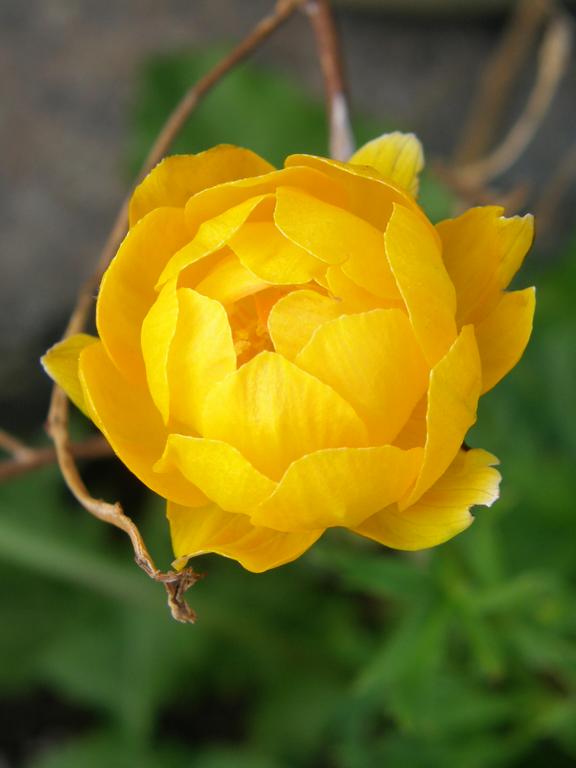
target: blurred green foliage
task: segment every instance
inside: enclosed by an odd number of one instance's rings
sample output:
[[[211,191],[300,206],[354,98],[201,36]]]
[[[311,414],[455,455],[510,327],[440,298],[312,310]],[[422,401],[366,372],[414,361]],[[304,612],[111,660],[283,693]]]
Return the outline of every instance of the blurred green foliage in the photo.
[[[335,530],[300,561],[264,575],[252,575],[216,555],[197,562],[209,575],[188,594],[200,617],[197,626],[179,626],[169,618],[162,591],[133,566],[127,540],[82,512],[69,497],[53,467],[0,487],[0,659],[0,763],[31,768],[366,768],[388,765],[397,768],[475,768],[573,765],[576,758],[576,547],[574,541],[576,433],[575,379],[576,249],[573,245],[553,269],[531,266],[539,297],[536,332],[525,358],[512,375],[482,402],[479,423],[468,441],[500,456],[504,478],[502,498],[492,510],[481,510],[473,528],[436,550],[410,555],[390,551]],[[245,65],[210,95],[182,136],[177,149],[190,152],[224,141],[248,145],[277,164],[289,151],[325,152],[324,110],[280,78]],[[137,100],[132,164],[142,155],[167,112],[189,81],[206,69],[213,55],[161,58],[147,65]],[[86,466],[92,488],[109,498],[121,493],[164,567],[170,562],[167,529],[159,500],[140,496],[135,485],[113,461]],[[451,196],[429,176],[423,186],[423,204],[436,219],[448,213]],[[361,120],[357,134],[366,139],[383,128]]]

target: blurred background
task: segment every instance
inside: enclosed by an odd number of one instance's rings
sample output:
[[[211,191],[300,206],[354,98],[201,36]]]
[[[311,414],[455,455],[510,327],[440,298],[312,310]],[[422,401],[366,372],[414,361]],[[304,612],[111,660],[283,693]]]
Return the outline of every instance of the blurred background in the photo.
[[[501,501],[491,510],[481,510],[471,531],[432,551],[407,556],[334,531],[299,561],[267,574],[251,575],[232,562],[209,555],[196,563],[208,576],[188,593],[200,619],[195,626],[178,625],[168,616],[163,591],[134,566],[128,541],[78,508],[52,466],[3,482],[0,489],[0,768],[373,768],[474,768],[576,765],[576,591],[575,479],[576,439],[576,224],[576,66],[573,6],[539,0],[347,0],[337,6],[358,142],[392,129],[416,131],[426,147],[429,168],[422,185],[422,204],[435,221],[475,204],[500,201],[510,212],[536,211],[538,238],[517,286],[538,285],[535,335],[521,365],[482,402],[478,425],[468,441],[500,456],[504,478]],[[81,282],[90,274],[117,208],[161,124],[184,90],[271,9],[272,0],[124,0],[108,4],[79,0],[0,0],[0,355],[0,426],[40,446],[50,387],[37,362],[41,353],[61,335]],[[222,141],[246,145],[278,164],[289,151],[328,152],[320,73],[309,22],[297,13],[253,58],[222,82],[194,114],[174,149],[192,153]],[[95,496],[121,501],[138,522],[161,567],[169,567],[170,555],[162,507],[113,459],[83,462],[83,476]],[[90,435],[90,427],[75,413],[74,435]]]

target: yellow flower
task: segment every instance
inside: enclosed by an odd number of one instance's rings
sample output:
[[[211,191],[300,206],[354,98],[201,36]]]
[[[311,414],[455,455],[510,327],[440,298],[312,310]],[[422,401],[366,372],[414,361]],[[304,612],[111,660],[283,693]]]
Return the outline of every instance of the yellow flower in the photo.
[[[177,567],[191,556],[210,551],[235,559],[251,571],[263,571],[297,558],[330,527],[343,527],[393,548],[412,550],[438,545],[469,526],[471,505],[490,505],[498,496],[497,459],[481,449],[462,450],[463,439],[476,418],[477,400],[515,365],[528,342],[534,307],[534,290],[504,292],[532,242],[532,217],[504,218],[499,207],[475,208],[434,228],[414,200],[423,153],[415,136],[394,133],[369,142],[346,163],[305,155],[291,155],[279,171],[249,150],[223,145],[197,155],[167,157],[136,189],[130,206],[130,230],[102,280],[97,303],[98,338],[80,334],[54,346],[43,358],[45,368],[104,434],[121,460],[151,489],[166,499]]]

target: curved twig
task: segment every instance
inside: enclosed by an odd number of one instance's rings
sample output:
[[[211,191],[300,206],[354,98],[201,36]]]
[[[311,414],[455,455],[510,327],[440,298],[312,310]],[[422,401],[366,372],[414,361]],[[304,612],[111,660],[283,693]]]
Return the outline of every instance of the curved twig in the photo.
[[[164,583],[168,596],[168,602],[174,619],[184,622],[193,622],[196,616],[185,601],[185,591],[200,578],[190,567],[178,572],[162,572],[156,567],[136,525],[124,512],[119,503],[111,504],[92,497],[82,480],[75,462],[68,431],[68,399],[63,391],[56,384],[53,389],[46,428],[54,443],[58,463],[67,486],[82,506],[95,517],[124,531],[130,538],[137,563],[151,578]],[[191,113],[205,95],[232,69],[252,52],[300,6],[305,0],[279,0],[273,13],[261,20],[252,31],[229,55],[193,86],[189,89],[167,120],[148,154],[138,177],[142,178],[166,153]],[[129,200],[129,195],[121,206],[102,251],[94,274],[82,288],[64,335],[64,339],[83,329],[92,306],[94,293],[103,273],[118,247],[126,231]]]
[[[565,14],[558,12],[550,22],[540,48],[537,77],[525,108],[516,122],[500,144],[489,155],[478,161],[453,170],[465,186],[482,186],[507,170],[517,161],[534,137],[548,111],[550,105],[566,69],[572,47],[573,35],[572,23]]]

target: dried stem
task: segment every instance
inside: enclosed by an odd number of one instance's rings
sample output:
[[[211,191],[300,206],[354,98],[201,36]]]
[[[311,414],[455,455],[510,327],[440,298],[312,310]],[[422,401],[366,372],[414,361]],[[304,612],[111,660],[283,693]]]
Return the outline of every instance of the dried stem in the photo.
[[[17,441],[17,444],[21,446],[18,450],[13,450],[8,447],[7,436],[12,440],[16,440],[0,430],[0,445],[11,454],[11,458],[0,462],[0,482],[11,479],[35,469],[48,465],[57,461],[57,456],[55,448],[48,446],[39,448],[27,446]],[[71,444],[70,449],[75,459],[96,459],[108,457],[113,455],[112,449],[103,437],[96,435],[76,444]]]
[[[561,159],[547,184],[541,192],[535,208],[539,235],[548,233],[551,229],[563,198],[576,180],[576,141],[568,149]]]
[[[56,385],[53,389],[47,421],[47,430],[53,441],[59,466],[66,483],[75,497],[85,509],[99,519],[123,530],[130,538],[134,550],[136,562],[150,577],[165,584],[170,609],[175,620],[192,623],[196,617],[185,601],[185,592],[199,578],[191,568],[176,572],[163,573],[157,569],[136,525],[123,511],[119,503],[112,504],[93,498],[82,481],[76,465],[68,431],[68,403],[65,393]],[[251,33],[223,60],[189,90],[166,121],[144,163],[138,178],[142,178],[166,153],[193,110],[207,93],[231,70],[250,54],[300,6],[305,0],[279,0],[272,14],[259,22]],[[65,332],[64,338],[83,329],[92,306],[94,293],[103,273],[118,247],[126,230],[129,201],[129,195],[122,204],[102,251],[94,274],[81,289],[77,302]]]
[[[464,185],[472,187],[484,185],[510,168],[518,159],[532,140],[547,113],[567,66],[572,46],[573,35],[572,24],[565,14],[557,13],[550,23],[540,47],[537,77],[525,109],[502,141],[489,155],[474,163],[455,169],[455,173]]]
[[[483,70],[478,90],[464,127],[459,145],[455,153],[455,162],[459,165],[471,162],[482,156],[490,147],[501,122],[503,110],[521,71],[531,52],[539,29],[552,10],[554,0],[520,0],[516,5],[509,23],[499,44]]]
[[[349,116],[348,102],[344,76],[341,49],[329,0],[308,0],[305,9],[309,17],[316,38],[318,53],[323,74],[329,122],[330,136],[329,143],[331,156],[335,159],[345,161],[351,156],[355,148]]]

